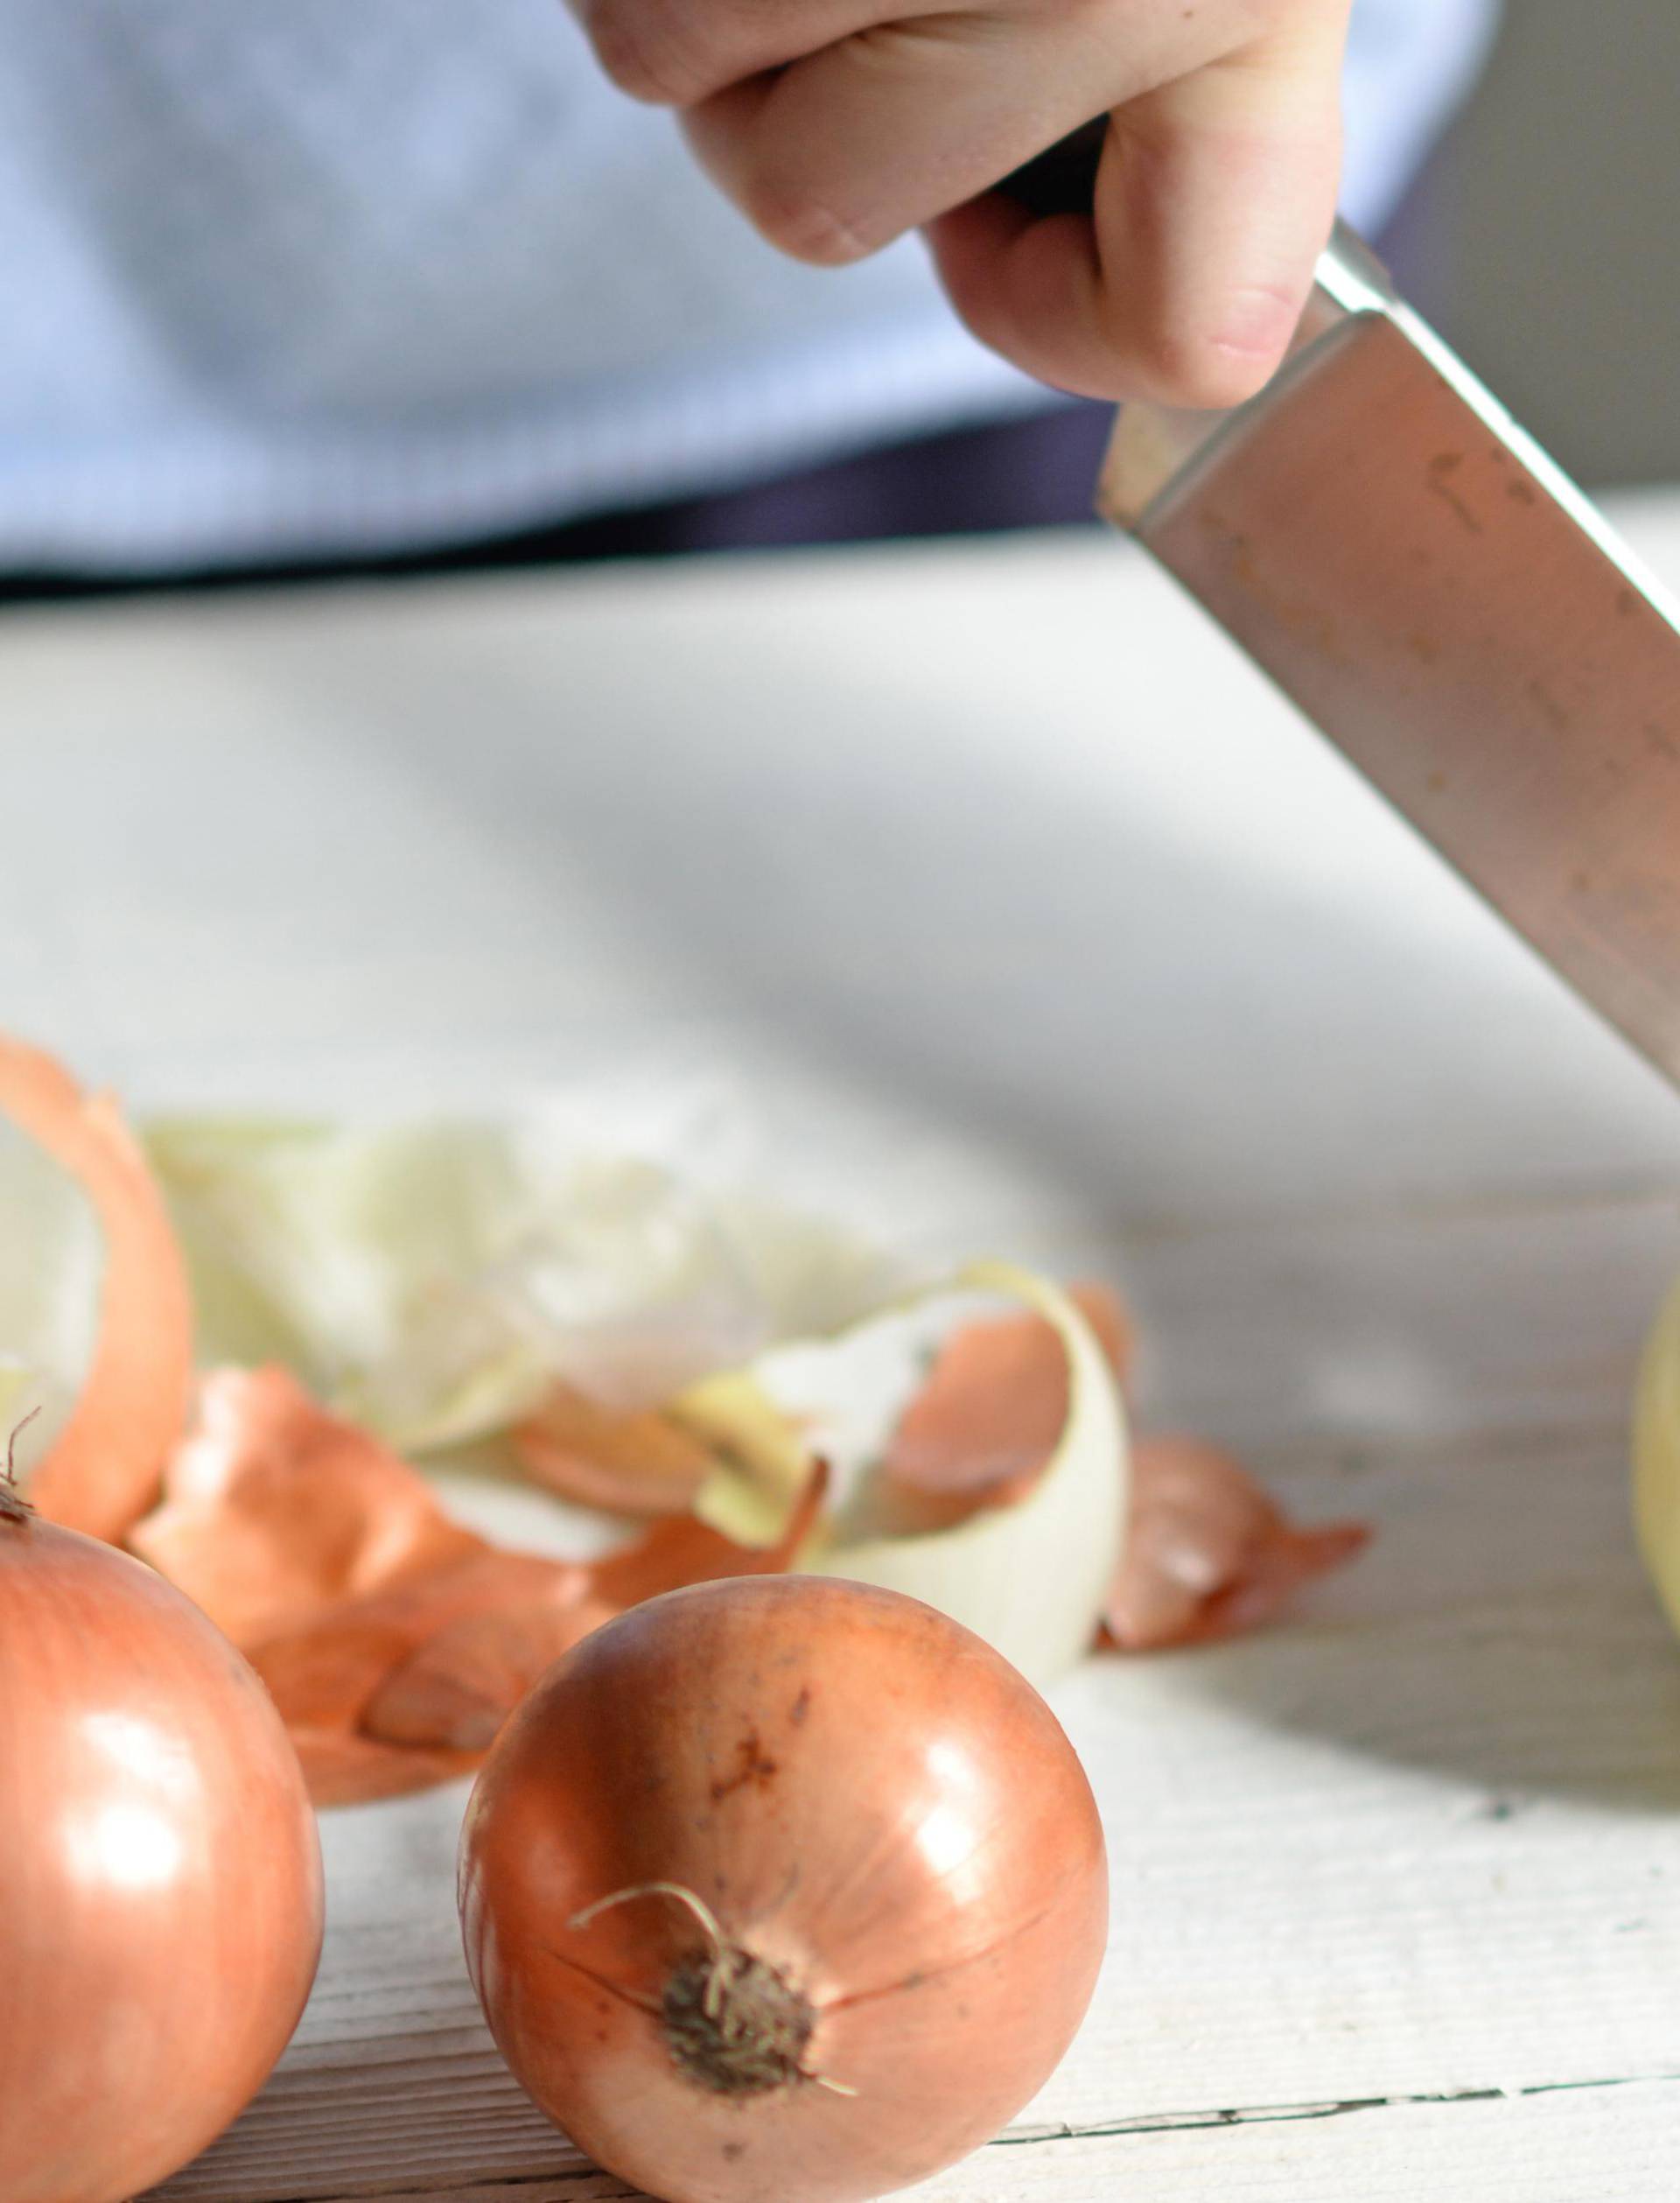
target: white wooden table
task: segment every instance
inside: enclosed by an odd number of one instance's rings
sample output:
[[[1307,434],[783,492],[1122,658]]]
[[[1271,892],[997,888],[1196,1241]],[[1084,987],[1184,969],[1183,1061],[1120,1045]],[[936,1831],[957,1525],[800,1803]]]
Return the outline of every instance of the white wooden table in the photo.
[[[1088,1667],[1059,1694],[1106,1807],[1116,1894],[1110,1961],[1084,2037],[1036,2106],[929,2196],[1165,2203],[1672,2197],[1680,2145],[1680,1662],[1638,1575],[1625,1520],[1624,1415],[1640,1335],[1680,1251],[1680,1104],[1565,996],[1127,548],[1096,539],[8,616],[0,625],[7,830],[0,880],[0,1014],[144,1102],[436,1107],[582,1083],[725,1101],[774,1182],[816,1193],[916,1245],[1119,1268],[1148,1323],[1147,1410],[1234,1438],[1306,1509],[1375,1517],[1376,1546],[1283,1629],[1223,1650]],[[172,2203],[574,2203],[620,2194],[524,2105],[483,2035],[458,1955],[449,1880],[459,1792],[329,1819],[332,1916],[326,1970],[296,2046],[266,2095],[219,2148],[160,2192]],[[1680,579],[1680,499],[1649,499],[1623,515],[1649,557]]]

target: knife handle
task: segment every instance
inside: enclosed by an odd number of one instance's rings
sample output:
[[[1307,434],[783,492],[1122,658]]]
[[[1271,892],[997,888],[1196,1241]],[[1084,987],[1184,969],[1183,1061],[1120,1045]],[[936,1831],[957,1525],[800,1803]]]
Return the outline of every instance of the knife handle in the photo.
[[[1029,213],[1040,218],[1067,213],[1089,213],[1092,207],[1096,172],[1109,128],[1106,114],[1080,128],[1004,179],[996,188]]]

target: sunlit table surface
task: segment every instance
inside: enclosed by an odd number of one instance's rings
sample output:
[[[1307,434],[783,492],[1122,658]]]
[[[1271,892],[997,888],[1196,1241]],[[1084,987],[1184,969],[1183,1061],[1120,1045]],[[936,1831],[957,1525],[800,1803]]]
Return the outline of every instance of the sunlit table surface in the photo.
[[[1098,537],[42,610],[0,618],[6,842],[0,865],[0,1016],[143,1105],[324,1105],[358,1112],[500,1105],[562,1088],[721,1122],[765,1182],[855,1215],[919,1254],[1001,1252],[1124,1280],[1146,1325],[1142,1419],[1229,1438],[1306,1512],[1368,1516],[1376,1544],[1278,1629],[1225,1648],[1088,1665],[1055,1694],[1103,1802],[1115,1877],[1111,1949],[1089,2024],[1060,2073],[998,2143],[928,2188],[943,2202],[1521,2198],[1526,2203],[1671,2198],[1680,2155],[1680,1659],[1641,1579],[1626,1522],[1626,1408],[1641,1336],[1680,1253],[1680,1101],[1567,996],[1130,547]],[[266,2094],[220,2145],[160,2192],[172,2203],[578,2203],[622,2193],[528,2108],[487,2043],[458,1956],[450,1878],[462,1792],[328,1816],[332,1923],[323,1976],[295,2046]],[[1680,495],[1623,506],[1635,543],[1680,582]]]

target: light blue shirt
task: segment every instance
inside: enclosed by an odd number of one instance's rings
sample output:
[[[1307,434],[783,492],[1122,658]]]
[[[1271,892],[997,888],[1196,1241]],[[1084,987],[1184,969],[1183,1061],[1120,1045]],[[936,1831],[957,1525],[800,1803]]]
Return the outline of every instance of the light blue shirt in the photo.
[[[1044,393],[968,339],[948,310],[915,239],[844,272],[808,270],[774,255],[695,174],[669,116],[628,102],[606,84],[556,0],[0,0],[0,568],[133,570],[421,546],[732,486],[892,437],[1005,416],[1046,402]],[[1497,0],[1359,0],[1347,70],[1348,212],[1361,227],[1380,226],[1482,54]]]

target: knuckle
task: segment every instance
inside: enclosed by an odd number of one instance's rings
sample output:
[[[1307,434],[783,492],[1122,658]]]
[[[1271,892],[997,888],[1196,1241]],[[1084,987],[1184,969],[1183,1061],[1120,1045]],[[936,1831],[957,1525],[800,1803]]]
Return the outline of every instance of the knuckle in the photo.
[[[1227,410],[1244,403],[1262,389],[1272,373],[1272,362],[1214,343],[1187,341],[1160,346],[1144,363],[1149,382],[1148,396],[1156,402],[1187,410]]]
[[[629,96],[648,104],[682,106],[693,103],[717,88],[720,81],[706,36],[694,19],[698,10],[668,4],[668,0],[601,0],[590,11],[585,27],[598,62],[611,82]]]
[[[1226,410],[1247,401],[1268,382],[1284,358],[1294,324],[1294,313],[1270,294],[1264,301],[1242,302],[1239,310],[1222,323],[1167,322],[1153,328],[1130,332],[1142,395],[1155,402],[1190,410]],[[1264,312],[1250,310],[1256,303],[1264,306]]]
[[[747,179],[740,188],[742,210],[760,235],[784,255],[810,264],[831,267],[845,266],[869,256],[886,240],[871,237],[862,224],[840,212],[827,194],[811,182],[763,169]]]

